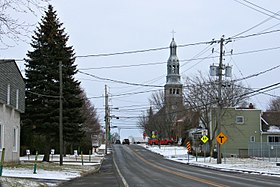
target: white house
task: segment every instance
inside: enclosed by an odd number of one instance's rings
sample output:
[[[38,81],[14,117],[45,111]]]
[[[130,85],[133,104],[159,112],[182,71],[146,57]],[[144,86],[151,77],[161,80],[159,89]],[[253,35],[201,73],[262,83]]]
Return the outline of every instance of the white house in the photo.
[[[5,149],[5,162],[15,162],[19,161],[20,149],[20,114],[24,112],[25,106],[25,85],[24,80],[14,60],[0,60],[0,155],[4,147]]]

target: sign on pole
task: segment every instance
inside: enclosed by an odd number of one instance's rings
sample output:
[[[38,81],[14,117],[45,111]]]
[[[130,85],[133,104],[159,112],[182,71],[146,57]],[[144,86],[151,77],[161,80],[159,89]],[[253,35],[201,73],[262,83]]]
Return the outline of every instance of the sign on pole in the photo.
[[[210,139],[205,135],[201,137],[201,141],[204,143],[205,143]]]
[[[216,135],[216,139],[219,144],[222,145],[226,142],[228,138],[227,139],[227,135],[226,137],[222,132],[217,136]]]
[[[187,143],[187,147],[188,151],[191,151],[191,145],[189,141]]]

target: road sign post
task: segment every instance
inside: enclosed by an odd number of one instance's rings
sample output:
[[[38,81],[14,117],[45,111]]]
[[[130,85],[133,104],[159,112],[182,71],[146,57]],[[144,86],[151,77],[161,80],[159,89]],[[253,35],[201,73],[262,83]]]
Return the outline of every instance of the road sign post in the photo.
[[[204,161],[205,163],[206,153],[206,144],[209,139],[206,135],[205,135],[201,137],[201,141],[205,144],[203,146],[204,148]]]
[[[221,145],[223,145],[227,140],[228,139],[226,135],[224,135],[221,131],[216,137],[217,142],[219,143],[218,146],[220,146],[220,160],[221,158],[221,153],[222,155],[221,150]],[[218,159],[219,157],[219,152],[218,154]],[[220,163],[218,162],[217,162],[218,164]]]
[[[188,157],[188,164],[189,162],[189,153],[191,150],[191,145],[189,141],[187,143]]]

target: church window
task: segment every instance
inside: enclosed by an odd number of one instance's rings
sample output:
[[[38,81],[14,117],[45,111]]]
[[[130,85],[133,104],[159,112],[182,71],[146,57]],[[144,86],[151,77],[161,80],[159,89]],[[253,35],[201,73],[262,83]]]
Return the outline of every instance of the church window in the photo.
[[[172,94],[172,88],[170,88],[169,92],[170,90],[170,94]]]
[[[175,94],[180,94],[179,91],[179,89],[177,89],[177,93]]]
[[[177,93],[176,92],[175,88],[174,90],[173,88],[173,94]]]
[[[168,68],[168,73],[171,73],[172,69],[172,66],[170,64]]]

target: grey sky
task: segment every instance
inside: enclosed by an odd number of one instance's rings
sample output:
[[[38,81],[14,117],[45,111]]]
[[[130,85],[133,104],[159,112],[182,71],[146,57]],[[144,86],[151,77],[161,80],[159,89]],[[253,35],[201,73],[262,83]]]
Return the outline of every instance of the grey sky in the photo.
[[[267,19],[272,13],[241,0],[237,0],[247,5],[243,5],[234,0],[143,0],[104,0],[100,1],[94,0],[71,1],[67,0],[51,1],[51,2],[66,30],[70,38],[68,44],[73,46],[77,56],[129,51],[169,46],[172,36],[171,30],[175,30],[175,40],[177,44],[190,44],[219,38],[223,35],[227,38],[243,32]],[[157,51],[133,54],[117,55],[102,57],[91,57],[77,58],[78,69],[84,72],[105,78],[132,83],[149,84],[162,86],[165,84],[166,64],[169,54],[169,49]],[[98,111],[102,125],[104,117],[104,84],[108,85],[110,93],[110,103],[114,108],[118,106],[119,110],[112,110],[112,115],[120,116],[119,120],[112,119],[112,125],[136,125],[138,116],[144,112],[149,106],[148,99],[151,95],[151,91],[159,88],[135,86],[104,81],[79,73],[76,78],[81,81],[83,87]],[[239,54],[244,52],[275,47],[280,47],[280,32],[235,40],[226,45],[225,50],[229,53],[233,48],[233,55],[225,57],[224,63],[233,65],[233,79],[240,78],[255,74],[279,65],[280,49],[253,53]],[[209,66],[214,63],[218,63],[218,54],[219,46],[215,45],[198,45],[178,48],[178,56],[180,60],[182,81],[184,83],[184,77],[196,75],[200,71],[208,77]],[[279,68],[246,80],[243,84],[252,88],[261,88],[279,82]],[[18,46],[1,51],[0,58],[9,58],[22,59],[30,48],[28,43],[19,42]],[[277,15],[259,26],[239,36],[245,36],[256,33],[280,29],[280,16]],[[256,0],[252,2],[259,6],[274,12],[280,11],[280,1],[276,0],[264,1]],[[265,110],[269,101],[273,97],[261,94],[252,98],[251,102],[258,108]],[[122,138],[132,135],[141,136],[138,130],[123,130],[120,131]],[[143,65],[130,67],[112,68],[112,66],[125,65],[153,64],[158,63],[157,65]],[[214,58],[204,60],[185,61],[190,58],[212,57]],[[32,16],[29,21],[35,23],[40,21],[41,16],[36,17]],[[279,96],[279,89],[275,89],[267,93]],[[143,94],[130,94],[132,92],[147,92]],[[19,66],[23,69],[23,62],[18,62]],[[128,94],[123,96],[113,96],[120,94]],[[212,47],[216,51],[212,55]],[[87,68],[102,68],[100,69],[91,69]]]

